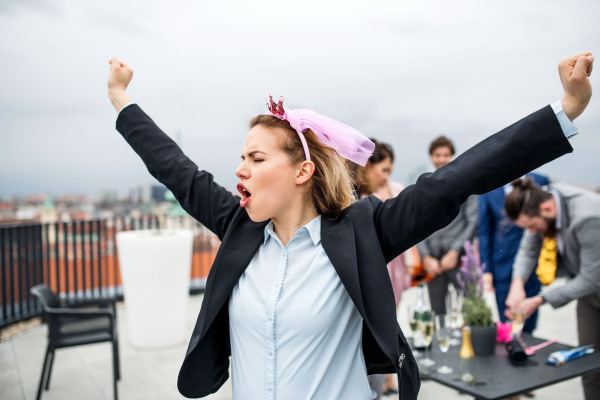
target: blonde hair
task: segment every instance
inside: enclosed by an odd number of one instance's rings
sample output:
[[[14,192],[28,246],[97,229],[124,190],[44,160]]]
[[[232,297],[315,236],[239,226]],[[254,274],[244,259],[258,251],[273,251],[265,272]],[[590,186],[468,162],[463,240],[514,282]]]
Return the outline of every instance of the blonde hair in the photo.
[[[312,188],[311,199],[319,213],[332,220],[337,219],[343,210],[351,204],[354,198],[352,180],[345,161],[331,148],[321,143],[309,128],[303,133],[307,143],[311,160],[315,165],[315,170],[312,177]],[[288,155],[292,164],[297,164],[305,160],[302,144],[297,133],[288,122],[269,115],[258,115],[250,120],[250,129],[258,125],[269,128],[278,128],[285,132],[281,142],[282,148]]]

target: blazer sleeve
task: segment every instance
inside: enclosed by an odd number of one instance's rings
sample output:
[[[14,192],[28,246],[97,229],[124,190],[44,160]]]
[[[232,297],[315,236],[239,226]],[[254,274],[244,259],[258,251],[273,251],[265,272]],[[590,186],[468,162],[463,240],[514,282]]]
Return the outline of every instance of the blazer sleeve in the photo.
[[[452,241],[450,248],[460,253],[462,252],[465,241],[472,241],[477,234],[478,216],[478,201],[477,196],[470,196],[460,209],[459,216],[462,216],[462,229],[458,232]]]
[[[186,156],[172,139],[168,137],[138,105],[132,104],[123,109],[119,114],[116,124],[117,129],[132,148],[141,158],[151,175],[166,186],[174,195],[184,209],[192,216],[214,233],[222,240],[226,230],[235,212],[239,207],[239,197],[233,195],[224,188],[214,182],[212,175],[205,171],[199,171],[197,166]]]
[[[597,241],[600,236],[600,217],[586,219],[580,222],[577,226],[573,227],[573,234],[576,235],[577,241],[580,245],[579,258],[579,271],[576,276],[564,285],[548,291],[544,293],[544,298],[555,308],[559,307],[575,299],[578,299],[594,293],[600,294],[600,246]]]
[[[421,258],[432,254],[431,246],[430,245],[429,238],[426,238],[426,239],[418,243],[417,244],[417,249]]]
[[[457,215],[461,206],[470,195],[486,193],[507,183],[544,164],[572,151],[570,146],[551,107],[546,106],[479,143],[462,154],[453,161],[431,173],[422,174],[415,184],[408,187],[397,196],[378,206],[374,214],[374,221],[381,247],[387,262],[410,247],[451,222]]]
[[[522,237],[513,265],[512,279],[520,278],[526,283],[533,271],[537,266],[538,260],[543,242],[543,238],[541,234],[534,234],[527,230],[525,230]]]

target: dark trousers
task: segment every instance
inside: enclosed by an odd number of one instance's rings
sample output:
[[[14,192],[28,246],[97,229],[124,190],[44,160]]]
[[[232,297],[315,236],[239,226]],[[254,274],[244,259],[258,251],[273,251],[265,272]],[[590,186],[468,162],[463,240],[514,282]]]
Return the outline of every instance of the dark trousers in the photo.
[[[427,285],[428,286],[429,298],[432,310],[437,314],[446,314],[446,298],[448,291],[448,284],[452,283],[458,290],[459,286],[456,276],[458,272],[458,267],[457,267],[449,271],[445,271],[430,281]]]
[[[579,299],[577,305],[578,336],[580,346],[589,344],[593,344],[596,350],[600,344],[600,298],[594,294]],[[595,400],[600,399],[600,372],[596,372],[582,377],[584,392],[586,400]]]

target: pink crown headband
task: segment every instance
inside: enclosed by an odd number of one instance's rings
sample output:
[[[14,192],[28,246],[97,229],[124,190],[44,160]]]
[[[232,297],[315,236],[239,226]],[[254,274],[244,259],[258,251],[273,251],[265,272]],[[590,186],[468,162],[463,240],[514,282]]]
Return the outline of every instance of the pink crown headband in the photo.
[[[302,143],[306,160],[310,162],[310,156],[304,133],[307,129],[311,129],[321,143],[334,149],[340,156],[360,165],[365,166],[375,147],[374,143],[355,129],[338,121],[308,109],[285,110],[283,106],[283,98],[281,96],[277,104],[273,100],[272,95],[269,95],[266,102],[269,114],[282,120],[286,120],[297,133]]]

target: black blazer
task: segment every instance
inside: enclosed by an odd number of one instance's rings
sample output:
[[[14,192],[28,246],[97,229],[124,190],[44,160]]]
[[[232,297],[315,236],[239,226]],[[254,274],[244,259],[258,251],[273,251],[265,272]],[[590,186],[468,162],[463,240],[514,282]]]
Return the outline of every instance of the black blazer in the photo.
[[[415,184],[404,189],[398,196],[383,203],[372,195],[349,206],[335,222],[322,217],[321,229],[322,245],[363,320],[362,346],[368,373],[397,373],[401,399],[416,399],[420,385],[418,367],[397,321],[393,291],[386,267],[387,263],[401,253],[452,221],[469,195],[488,192],[572,150],[551,107],[547,106],[483,141],[435,172],[422,175]],[[197,168],[136,104],[122,110],[117,120],[117,129],[143,160],[151,174],[171,190],[186,211],[218,236],[222,242],[208,277],[203,302],[178,379],[178,390],[186,397],[202,397],[216,392],[228,378],[229,358],[231,354],[229,332],[228,300],[233,288],[260,245],[266,223],[252,223],[244,209],[239,206],[239,198],[214,182],[211,174]]]

